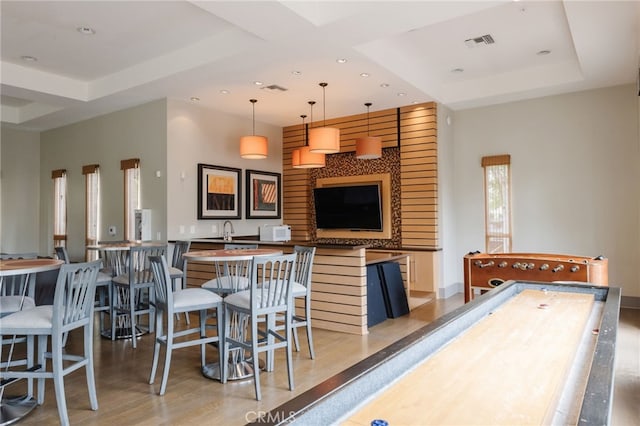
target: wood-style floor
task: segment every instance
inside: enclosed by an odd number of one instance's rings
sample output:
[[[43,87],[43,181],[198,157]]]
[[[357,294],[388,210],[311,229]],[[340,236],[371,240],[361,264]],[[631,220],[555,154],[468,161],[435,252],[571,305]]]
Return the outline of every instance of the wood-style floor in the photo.
[[[405,317],[388,320],[371,328],[368,336],[357,336],[315,329],[316,360],[309,359],[304,333],[300,333],[302,351],[294,354],[295,374],[295,391],[289,391],[287,386],[286,367],[283,351],[278,351],[275,372],[261,374],[263,400],[255,401],[252,381],[230,382],[225,384],[203,377],[199,370],[199,348],[186,348],[174,351],[166,396],[158,396],[161,368],[154,385],[147,384],[152,355],[152,338],[148,335],[139,339],[137,350],[132,348],[130,341],[111,341],[95,336],[95,355],[97,390],[100,407],[96,412],[90,410],[83,370],[72,373],[65,380],[70,421],[74,425],[242,425],[254,420],[257,414],[275,407],[395,341],[463,303],[462,294],[447,299],[433,301],[415,309]],[[616,378],[612,425],[640,425],[640,310],[622,309],[618,340]],[[45,402],[20,422],[26,425],[58,424],[58,416],[52,382],[48,379]],[[79,335],[72,335],[68,344],[70,352],[80,347]],[[23,385],[19,383],[7,389],[7,395],[18,393]],[[217,356],[215,349],[210,349],[207,358],[213,361]]]

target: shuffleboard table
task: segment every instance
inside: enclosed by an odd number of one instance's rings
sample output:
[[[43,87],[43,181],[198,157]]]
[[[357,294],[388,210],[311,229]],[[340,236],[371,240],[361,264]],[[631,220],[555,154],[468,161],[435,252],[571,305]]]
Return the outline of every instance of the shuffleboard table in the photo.
[[[386,420],[389,425],[442,425],[609,424],[613,393],[614,359],[621,289],[580,283],[554,283],[510,281],[492,291],[488,292],[267,413],[256,422],[263,424],[283,424],[369,426],[376,419]]]

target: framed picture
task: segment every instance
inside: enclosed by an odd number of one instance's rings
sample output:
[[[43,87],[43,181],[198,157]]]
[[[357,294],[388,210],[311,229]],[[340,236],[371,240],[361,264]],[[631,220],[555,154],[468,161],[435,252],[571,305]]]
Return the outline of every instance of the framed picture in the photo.
[[[241,169],[204,164],[198,164],[198,219],[237,219],[241,218]]]
[[[246,219],[269,218],[281,218],[281,175],[278,173],[266,172],[254,170],[246,170],[246,192],[247,196],[246,205]]]

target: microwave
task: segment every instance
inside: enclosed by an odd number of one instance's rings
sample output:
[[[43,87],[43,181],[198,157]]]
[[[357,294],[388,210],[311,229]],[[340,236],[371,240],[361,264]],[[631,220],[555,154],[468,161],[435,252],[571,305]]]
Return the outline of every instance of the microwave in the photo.
[[[260,241],[289,241],[291,238],[291,230],[290,226],[286,225],[265,225],[260,227]]]

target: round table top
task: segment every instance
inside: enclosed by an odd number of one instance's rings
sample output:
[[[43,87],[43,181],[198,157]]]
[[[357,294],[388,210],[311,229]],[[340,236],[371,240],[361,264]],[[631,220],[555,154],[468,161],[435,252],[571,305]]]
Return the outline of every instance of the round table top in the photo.
[[[60,268],[64,261],[56,259],[43,258],[41,259],[8,259],[0,260],[0,276],[7,276],[23,274],[43,272]]]
[[[130,250],[131,247],[159,247],[167,245],[165,242],[157,241],[130,241],[128,242],[124,242],[102,243],[90,245],[86,247],[89,250],[104,250],[109,251],[126,250]]]
[[[235,260],[249,260],[256,256],[260,256],[277,255],[282,254],[282,250],[274,249],[218,249],[216,250],[209,250],[193,251],[183,254],[183,257],[188,260],[203,261]]]

